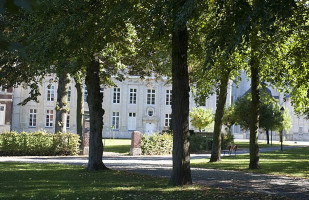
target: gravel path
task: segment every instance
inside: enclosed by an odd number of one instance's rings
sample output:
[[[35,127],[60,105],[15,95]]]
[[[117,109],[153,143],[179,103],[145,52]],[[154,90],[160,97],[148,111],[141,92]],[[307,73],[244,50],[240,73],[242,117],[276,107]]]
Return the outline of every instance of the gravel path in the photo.
[[[192,168],[192,177],[194,182],[203,184],[210,187],[217,188],[236,189],[246,191],[251,191],[275,195],[278,196],[287,197],[293,199],[309,199],[309,179],[303,179],[287,177],[259,174],[255,174],[226,170]],[[113,169],[130,171],[144,174],[167,177],[170,177],[172,166],[172,156],[125,156],[117,154],[104,153],[103,162],[109,167]],[[24,156],[20,157],[0,157],[0,162],[16,162],[39,163],[54,163],[69,164],[86,165],[88,161],[88,158],[84,156],[73,157],[64,157],[42,156],[38,157],[34,156]],[[209,158],[210,154],[192,154],[191,159]],[[277,150],[274,148],[270,149],[261,149],[261,153],[270,150]],[[240,153],[246,153],[245,152],[238,152]]]

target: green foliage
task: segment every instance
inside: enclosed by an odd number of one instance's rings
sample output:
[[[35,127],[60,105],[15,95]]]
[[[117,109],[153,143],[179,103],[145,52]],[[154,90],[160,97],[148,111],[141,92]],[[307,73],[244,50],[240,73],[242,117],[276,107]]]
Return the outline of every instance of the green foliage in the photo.
[[[15,155],[75,155],[79,153],[79,137],[77,134],[67,133],[59,133],[53,134],[42,131],[35,131],[37,132],[30,133],[24,132],[20,133],[14,132],[5,132],[0,134],[0,154],[8,156]]]
[[[277,100],[270,96],[265,90],[261,90],[261,97],[260,114],[259,127],[265,130],[271,130],[278,131],[283,128],[287,132],[291,127],[291,118],[288,110],[285,110],[284,115],[280,112],[280,106]],[[248,130],[249,128],[251,116],[251,93],[247,93],[242,97],[237,99],[235,103],[234,115],[236,119],[236,123],[241,126],[244,130]]]
[[[230,132],[229,132],[225,134],[221,134],[221,149],[225,149],[230,145],[234,143],[234,137],[232,133]]]
[[[207,109],[202,107],[197,107],[199,108],[193,108],[193,109],[190,113],[191,122],[193,127],[194,127],[200,131],[206,128],[210,128],[213,123],[214,119],[214,116],[211,109]]]
[[[231,105],[225,108],[224,113],[222,120],[223,126],[224,124],[227,128],[227,132],[230,132],[231,131],[231,127],[236,123],[235,108],[235,104],[234,104],[232,105]]]
[[[192,153],[200,151],[210,150],[211,148],[212,139],[207,138],[207,137],[202,136],[196,133],[195,135],[191,136],[190,137],[190,152]]]
[[[161,133],[158,133],[154,134],[149,137],[145,135],[143,135],[141,143],[141,148],[143,156],[144,155],[159,155],[170,154],[172,153],[173,145],[173,136],[170,134],[166,133],[160,134]]]

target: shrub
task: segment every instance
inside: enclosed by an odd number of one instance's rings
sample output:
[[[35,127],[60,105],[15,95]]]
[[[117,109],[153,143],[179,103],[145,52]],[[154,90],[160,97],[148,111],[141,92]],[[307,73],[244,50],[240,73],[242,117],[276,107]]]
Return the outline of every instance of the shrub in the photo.
[[[212,146],[212,138],[207,137],[196,134],[191,136],[190,137],[190,152],[192,153],[200,151],[211,150]]]
[[[227,134],[223,134],[222,132],[221,137],[221,149],[225,149],[230,145],[234,143],[234,137],[232,133],[230,132],[225,133]]]
[[[12,132],[0,133],[0,155],[12,156],[13,155],[41,155],[39,156],[46,155],[75,155],[79,153],[79,137],[77,134],[67,133],[59,133],[55,134],[47,133],[43,131],[37,131],[32,133],[22,132],[23,133]]]
[[[149,137],[147,135],[143,135],[141,143],[141,148],[143,156],[144,155],[159,155],[170,154],[172,153],[173,143],[173,138],[171,134],[166,133],[160,134],[161,133],[158,133],[154,134]]]

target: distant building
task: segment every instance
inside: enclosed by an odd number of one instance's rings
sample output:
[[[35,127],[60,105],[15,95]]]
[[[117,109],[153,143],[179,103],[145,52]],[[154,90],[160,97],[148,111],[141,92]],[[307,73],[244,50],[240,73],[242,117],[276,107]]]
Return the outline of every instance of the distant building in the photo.
[[[3,86],[0,86],[0,131],[2,132],[6,131],[10,131],[11,126],[12,112],[13,93],[13,88],[7,88]]]

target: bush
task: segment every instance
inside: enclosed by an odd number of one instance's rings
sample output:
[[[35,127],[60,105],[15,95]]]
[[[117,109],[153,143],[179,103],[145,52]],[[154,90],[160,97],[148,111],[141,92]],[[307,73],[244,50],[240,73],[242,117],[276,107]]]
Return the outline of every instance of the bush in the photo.
[[[193,153],[200,151],[211,150],[212,150],[212,145],[213,139],[208,137],[202,136],[197,133],[194,135],[190,136],[190,152]],[[226,134],[221,133],[221,149],[225,149],[234,142],[234,136],[229,132]]]
[[[35,155],[39,156],[56,155],[75,155],[79,153],[79,137],[77,134],[67,133],[59,133],[55,134],[47,133],[43,131],[35,131],[37,132],[30,133],[24,132],[20,133],[14,132],[10,132],[0,133],[0,155],[10,156],[21,155]]]
[[[159,155],[170,154],[172,153],[173,143],[173,136],[170,134],[166,133],[160,134],[161,133],[158,133],[154,134],[149,137],[147,135],[143,135],[141,143],[141,148],[143,156],[144,155]]]

